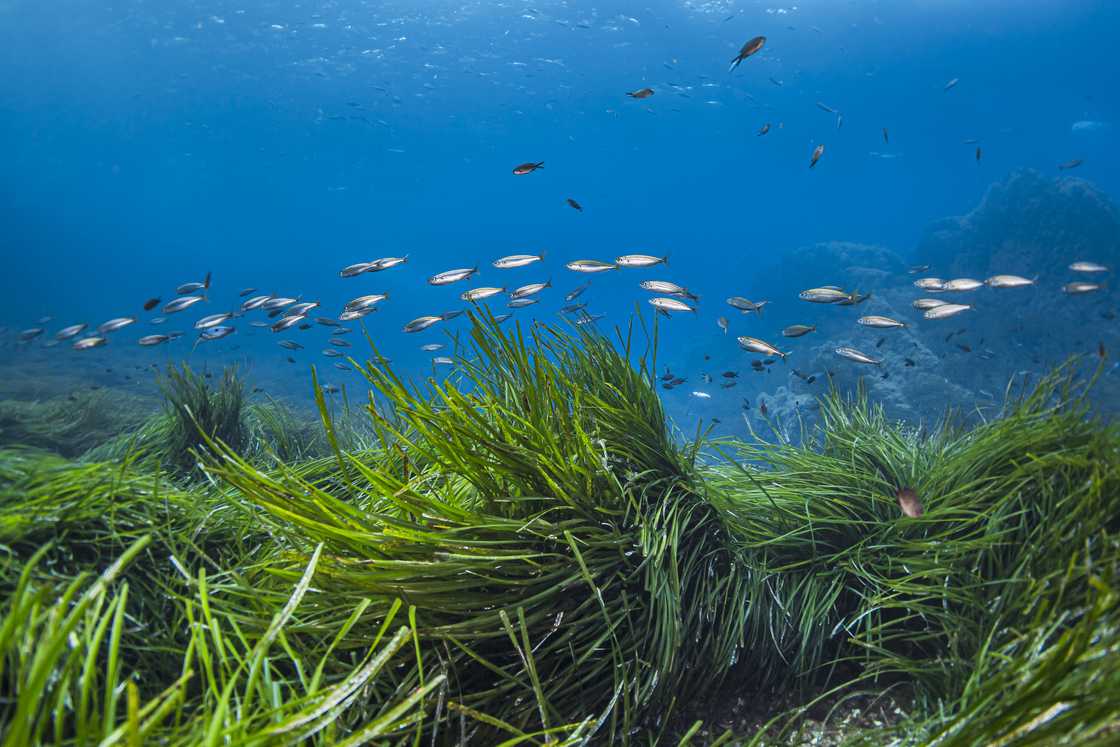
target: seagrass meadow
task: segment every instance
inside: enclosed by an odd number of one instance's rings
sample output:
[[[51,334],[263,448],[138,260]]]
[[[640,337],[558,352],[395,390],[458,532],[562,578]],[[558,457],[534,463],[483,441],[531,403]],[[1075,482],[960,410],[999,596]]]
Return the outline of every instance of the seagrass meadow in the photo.
[[[106,434],[101,443],[51,447],[57,414],[20,414],[35,443],[0,451],[0,737],[5,745],[338,745],[809,744],[987,745],[1114,744],[1120,734],[1120,432],[1090,412],[1084,363],[1070,362],[1028,391],[1008,392],[1001,414],[977,425],[893,423],[862,391],[829,393],[821,402],[822,421],[799,441],[738,441],[678,432],[667,422],[655,386],[657,331],[636,320],[614,338],[542,325],[501,330],[490,317],[475,317],[452,376],[413,383],[358,359],[370,392],[362,404],[333,405],[314,381],[320,419],[310,423],[277,402],[251,402],[236,371],[212,383],[183,366],[164,375],[165,409],[123,434]],[[915,491],[925,511],[906,516],[895,496],[902,487]]]

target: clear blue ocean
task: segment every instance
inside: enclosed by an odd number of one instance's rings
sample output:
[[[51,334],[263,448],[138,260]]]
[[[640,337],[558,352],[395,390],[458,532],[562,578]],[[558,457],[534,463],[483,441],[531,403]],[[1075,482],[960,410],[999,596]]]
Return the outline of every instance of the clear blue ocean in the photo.
[[[838,241],[883,248],[905,265],[924,264],[921,247],[936,221],[976,211],[990,189],[1029,169],[1043,177],[1038,189],[1061,190],[1062,179],[1084,180],[1096,201],[1111,201],[1120,187],[1116,148],[1119,5],[1103,1],[741,2],[186,2],[4,1],[0,2],[0,218],[4,264],[4,361],[27,366],[88,371],[105,385],[143,386],[141,367],[187,359],[195,368],[240,363],[269,391],[308,398],[312,364],[324,381],[357,384],[359,377],[323,354],[335,332],[313,318],[337,318],[347,300],[367,294],[390,294],[361,324],[400,374],[430,377],[432,352],[419,350],[468,326],[466,315],[413,335],[401,332],[408,320],[470,307],[459,296],[471,287],[551,282],[536,304],[515,310],[509,324],[560,323],[565,294],[590,279],[579,302],[608,336],[638,309],[653,321],[643,280],[670,280],[700,297],[694,311],[660,318],[660,362],[687,381],[664,394],[679,418],[737,412],[742,400],[800,384],[786,368],[753,378],[736,336],[756,336],[790,352],[789,367],[808,374],[817,354],[845,341],[821,333],[839,311],[801,302],[795,291],[828,284],[859,291],[842,258],[832,267],[795,251]],[[1076,259],[1108,263],[1120,250],[1106,227],[1088,224],[1074,205],[1038,231],[1038,245],[959,269],[963,274],[1060,272]],[[226,321],[236,333],[196,345],[195,321],[208,314],[239,311],[246,290],[322,304],[307,314],[310,328],[277,333],[250,323],[268,319],[259,309]],[[1047,360],[1090,350],[1116,327],[1098,316],[1106,288],[1058,321],[1097,328],[1079,348],[1059,328]],[[964,385],[977,365],[1007,373],[1031,367],[1030,338],[1052,333],[1032,327],[1014,351],[990,350],[997,361],[927,372]],[[583,275],[564,268],[572,259],[612,260],[631,252],[669,258],[667,265]],[[210,272],[206,301],[173,315],[160,313],[181,284],[200,281]],[[1034,303],[980,289],[971,319],[1006,319],[1007,306]],[[71,350],[71,343],[118,316],[137,319],[92,350]],[[340,279],[344,266],[395,255],[408,263],[380,272]],[[477,276],[444,287],[426,282],[439,271],[479,267]],[[1043,209],[1016,198],[1016,213],[986,219],[1029,224]],[[545,259],[520,269],[496,270],[493,260],[521,252]],[[821,327],[805,339],[784,340],[779,331],[795,322]],[[756,35],[766,44],[729,73],[729,61]],[[732,296],[770,303],[759,316],[726,305]],[[890,266],[882,285],[913,290],[903,267]],[[184,336],[153,347],[137,346],[141,336],[172,331]],[[47,347],[58,329],[88,323],[81,336]],[[744,371],[737,390],[717,387],[723,369]],[[1029,293],[1061,299],[1059,275]],[[369,357],[358,333],[342,354]],[[509,311],[503,294],[486,301],[495,315]],[[511,169],[527,161],[544,167],[517,177]],[[843,311],[845,335],[861,311]],[[19,332],[38,327],[42,335],[21,343]],[[298,341],[303,350],[281,349],[280,339]],[[947,275],[944,258],[926,274]]]

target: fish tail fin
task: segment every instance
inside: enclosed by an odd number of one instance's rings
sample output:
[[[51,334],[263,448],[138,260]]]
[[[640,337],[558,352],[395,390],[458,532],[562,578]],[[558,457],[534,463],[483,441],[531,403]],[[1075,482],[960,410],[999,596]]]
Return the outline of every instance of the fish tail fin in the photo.
[[[544,164],[544,162],[539,162],[535,164],[535,168],[543,168]]]
[[[541,251],[538,256],[538,261],[543,261],[546,255],[546,250],[541,250]]]
[[[663,257],[661,259],[662,263],[666,266],[668,266],[669,262],[669,255],[668,253]]]
[[[205,277],[203,285],[204,289],[209,289],[211,282],[211,271],[208,271]]]
[[[727,72],[730,73],[738,66],[741,61],[741,57],[736,56],[731,62]]]
[[[552,281],[551,276],[546,282],[544,286],[545,287],[552,287]]]

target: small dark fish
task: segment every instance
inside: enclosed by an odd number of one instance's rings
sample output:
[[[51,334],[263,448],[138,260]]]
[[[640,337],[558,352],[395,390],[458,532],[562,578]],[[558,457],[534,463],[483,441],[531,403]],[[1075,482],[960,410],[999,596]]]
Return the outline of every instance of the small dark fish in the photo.
[[[759,402],[759,409],[760,413],[764,416],[768,415],[768,408],[765,402]]]
[[[762,49],[766,42],[766,36],[757,36],[744,43],[736,57],[732,59],[728,72],[730,73],[739,66],[742,62]]]
[[[907,488],[902,488],[897,491],[896,496],[900,507],[902,511],[907,517],[914,518],[922,516],[924,512],[922,504],[914,490]]]
[[[724,382],[720,385],[722,389],[728,389],[736,386],[737,382],[733,380],[731,381]]]
[[[578,297],[590,287],[591,282],[589,281],[574,289],[567,294],[566,294],[564,298],[566,302],[570,302]]]
[[[156,307],[161,301],[161,299],[157,297],[148,299],[143,305],[144,311],[150,311]]]
[[[721,374],[725,378],[731,379],[736,378],[740,375],[735,371],[726,371]]]
[[[817,163],[823,154],[825,147],[823,144],[818,144],[814,150],[811,157],[810,168],[814,168]]]
[[[1082,165],[1083,161],[1082,159],[1073,159],[1058,165],[1058,170],[1067,170],[1076,168],[1081,165]]]
[[[875,347],[878,348],[882,346],[886,339],[885,337],[881,337],[876,343]]]
[[[885,126],[882,130],[883,139],[885,144],[889,144],[889,135],[888,130]]]
[[[635,99],[644,99],[654,95],[654,90],[651,88],[645,87],[632,92],[627,92],[626,95]]]
[[[757,133],[758,136],[762,136],[767,134],[771,128],[771,123],[765,123],[760,129]]]
[[[672,384],[667,382],[662,384],[663,389],[667,390],[671,390],[674,388]]]
[[[566,202],[569,206],[578,211],[582,212],[583,210],[582,206],[575,199],[571,198],[567,198]]]
[[[256,288],[245,288],[239,292],[239,297],[244,297],[249,295],[257,290]]]
[[[972,349],[969,345],[965,344],[957,344],[957,347],[966,353],[970,353]]]
[[[674,386],[678,386],[686,382],[687,378],[677,377],[671,382]]]
[[[721,424],[721,420],[717,418],[712,418],[711,420],[712,424],[716,425]]]
[[[814,383],[816,379],[815,375],[811,375],[805,380],[807,384],[812,384]]]
[[[544,162],[538,162],[536,163],[528,162],[517,166],[511,171],[515,175],[525,175],[531,173],[536,170],[543,168]]]
[[[670,371],[666,369],[666,372],[661,378],[662,381],[671,381],[676,376]]]
[[[913,367],[917,364],[912,359],[908,358],[904,358],[904,365],[907,367]]]
[[[977,146],[975,154],[975,158],[977,163],[981,162],[982,155],[982,151],[980,146]]]
[[[1099,358],[1103,359],[1107,357],[1107,353],[1103,342],[1098,342],[1098,348],[1097,352]]]
[[[291,364],[297,363],[296,362],[296,361],[293,357],[289,356],[288,358],[287,356],[287,361]]]

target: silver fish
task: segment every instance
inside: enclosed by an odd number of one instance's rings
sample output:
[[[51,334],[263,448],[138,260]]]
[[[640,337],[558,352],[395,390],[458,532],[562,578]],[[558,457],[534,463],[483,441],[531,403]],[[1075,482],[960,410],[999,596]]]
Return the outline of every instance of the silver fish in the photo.
[[[45,330],[41,327],[36,327],[30,328],[24,330],[19,333],[19,340],[22,342],[27,342],[41,335]]]
[[[968,291],[974,290],[983,286],[984,282],[969,278],[959,278],[946,281],[943,284],[941,290],[953,292]]]
[[[521,298],[515,298],[508,302],[507,306],[511,308],[520,308],[535,304],[539,302],[539,298],[523,297]]]
[[[455,361],[451,358],[446,356],[437,356],[432,359],[432,363],[435,365],[453,365]]]
[[[1098,291],[1103,287],[1101,284],[1085,282],[1071,282],[1061,287],[1063,292],[1071,295],[1088,293]]]
[[[507,289],[496,287],[480,287],[463,292],[460,296],[461,299],[468,302],[482,300],[504,292]]]
[[[937,291],[942,290],[945,281],[939,278],[933,277],[917,279],[913,284],[916,287],[924,290]]]
[[[98,326],[97,331],[102,335],[114,332],[132,324],[137,320],[133,317],[122,317],[109,320]]]
[[[409,322],[403,327],[403,331],[407,333],[415,333],[426,329],[443,320],[441,316],[433,316],[429,315],[419,317]]]
[[[500,258],[496,260],[492,263],[493,267],[500,269],[506,269],[522,267],[544,259],[544,252],[538,255],[522,254],[511,255]]]
[[[345,322],[358,320],[377,310],[376,307],[364,307],[359,309],[352,309],[344,310],[339,316],[339,321]]]
[[[322,354],[327,357],[342,357],[344,354],[336,349],[329,348],[322,350]]]
[[[815,303],[824,303],[829,304],[836,303],[847,300],[851,300],[851,295],[835,287],[820,287],[806,290],[799,293],[799,299]]]
[[[138,345],[148,347],[165,343],[173,339],[170,335],[158,334],[154,334],[141,337],[138,341]]]
[[[729,326],[728,318],[722,316],[717,318],[717,325],[722,331],[725,336],[728,332]]]
[[[269,322],[261,320],[255,320],[250,322],[250,326],[260,328],[266,328],[271,326]]]
[[[881,359],[874,358],[854,348],[845,346],[835,348],[835,354],[839,356],[859,363],[875,365],[881,364]]]
[[[200,332],[196,345],[200,342],[214,341],[229,336],[235,332],[236,328],[229,326],[217,326],[204,329]]]
[[[996,275],[985,279],[984,284],[992,288],[1013,288],[1029,286],[1036,284],[1037,278],[1030,279],[1014,275]]]
[[[305,302],[297,303],[288,308],[285,313],[287,315],[303,315],[310,310],[320,306],[320,302],[316,301],[312,302]]]
[[[371,294],[358,297],[348,301],[345,305],[345,310],[365,309],[373,306],[388,298],[388,293],[383,293],[379,294]]]
[[[297,303],[298,299],[286,297],[273,297],[262,303],[260,308],[267,311],[278,309]]]
[[[656,297],[648,300],[650,304],[660,311],[671,312],[691,312],[695,313],[696,309],[675,298],[663,297]]]
[[[304,348],[304,346],[297,342],[292,340],[281,340],[278,344],[282,347],[286,349],[295,351],[300,350]]]
[[[478,267],[468,268],[455,269],[439,273],[429,278],[428,283],[432,285],[444,285],[460,281],[469,278],[478,272]]]
[[[925,298],[921,298],[912,302],[912,306],[916,309],[921,310],[927,310],[944,305],[948,302],[937,299]]]
[[[179,295],[184,295],[189,294],[207,287],[204,283],[198,282],[190,282],[181,285],[176,288],[176,293]]]
[[[934,320],[948,318],[952,317],[971,309],[972,305],[947,303],[942,305],[931,308],[925,311],[923,315],[924,319]]]
[[[581,303],[577,304],[572,304],[564,306],[560,309],[560,313],[565,314],[575,313],[581,311],[587,307],[587,303]]]
[[[206,316],[196,321],[194,325],[194,329],[204,329],[217,326],[233,317],[233,313],[225,312]]]
[[[273,298],[271,295],[259,295],[244,301],[241,305],[241,311],[248,311],[260,308],[264,304]]]
[[[511,298],[515,300],[524,298],[538,293],[547,288],[551,287],[551,280],[541,283],[533,283],[522,286],[511,292]]]
[[[56,340],[63,341],[74,337],[84,331],[88,325],[84,323],[71,325],[60,330],[56,333],[55,338]]]
[[[762,340],[752,337],[742,336],[737,339],[738,344],[745,350],[752,352],[780,357],[784,361],[788,354],[781,351],[772,345]]]
[[[342,278],[356,277],[367,271],[373,263],[371,262],[360,262],[358,263],[352,264],[342,269],[339,274]]]
[[[183,310],[195,304],[206,300],[204,296],[186,296],[172,300],[162,308],[162,313],[167,314],[175,313]]]
[[[239,297],[244,297],[256,291],[258,289],[250,287],[242,289],[239,293]]]
[[[661,294],[677,296],[695,301],[699,301],[699,296],[692,293],[686,288],[674,283],[668,281],[650,280],[645,280],[638,285],[643,289],[647,291]]]
[[[575,324],[581,326],[598,321],[606,316],[606,313],[594,314],[586,314],[575,320]]]
[[[431,343],[420,346],[420,350],[427,352],[432,352],[437,351],[442,349],[447,346],[442,343]]]
[[[406,263],[408,259],[408,255],[401,257],[389,257],[381,258],[371,261],[364,272],[377,272],[389,269],[396,266]]]
[[[339,338],[329,338],[328,343],[336,347],[352,347],[351,343],[346,340]]]
[[[577,272],[588,273],[596,273],[610,270],[617,269],[617,265],[596,260],[576,260],[566,263],[567,269]]]
[[[107,344],[108,342],[107,338],[100,336],[92,336],[75,341],[72,346],[74,350],[85,350],[103,346]]]
[[[278,332],[286,330],[297,325],[306,319],[306,316],[300,315],[296,315],[292,316],[286,316],[271,326],[272,332]]]
[[[353,369],[347,364],[339,362],[334,363],[334,367],[340,370],[349,371]]]
[[[1108,272],[1109,268],[1101,264],[1089,261],[1076,261],[1069,265],[1069,269],[1072,271],[1086,273],[1099,273]]]
[[[906,323],[884,316],[870,315],[861,317],[856,321],[861,325],[876,328],[896,328],[907,327]]]
[[[733,307],[740,310],[743,313],[754,312],[759,315],[761,315],[763,307],[769,303],[769,301],[763,301],[756,303],[742,297],[729,297],[726,302]]]
[[[459,309],[445,312],[440,315],[440,319],[443,321],[448,321],[456,318],[462,314],[463,310]]]
[[[642,254],[630,254],[617,257],[614,264],[620,267],[626,267],[641,268],[654,266],[660,264],[668,265],[668,256],[658,257]]]
[[[512,313],[505,313],[494,316],[495,323],[500,324],[506,321],[512,317]]]
[[[155,325],[161,325],[167,321],[166,317],[156,317],[149,320],[149,323]]]

